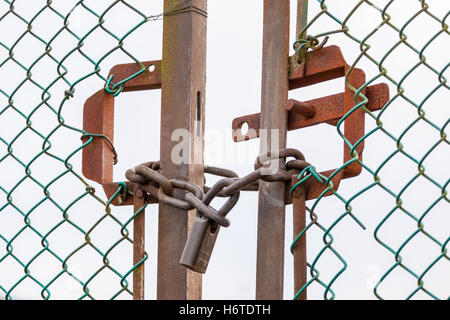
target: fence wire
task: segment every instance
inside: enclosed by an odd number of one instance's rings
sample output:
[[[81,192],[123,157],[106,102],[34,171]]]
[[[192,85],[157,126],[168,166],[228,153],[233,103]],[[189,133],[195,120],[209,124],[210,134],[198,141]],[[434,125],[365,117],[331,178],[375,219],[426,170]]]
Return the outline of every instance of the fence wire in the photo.
[[[67,122],[62,116],[69,100],[73,98],[77,90],[88,78],[97,77],[105,83],[107,91],[115,95],[120,93],[123,83],[139,75],[138,73],[118,83],[105,77],[103,65],[106,59],[116,53],[121,52],[131,62],[141,63],[124,44],[133,33],[148,22],[159,20],[164,14],[146,15],[128,1],[74,1],[70,4],[53,1],[41,1],[26,5],[35,5],[35,15],[27,17],[23,14],[23,2],[5,0],[0,8],[0,29],[5,30],[14,23],[22,25],[23,33],[9,43],[1,39],[0,48],[7,56],[0,63],[1,76],[7,78],[12,65],[15,73],[24,75],[15,88],[7,89],[5,84],[0,89],[0,94],[8,101],[1,107],[0,118],[6,122],[16,115],[22,119],[21,124],[15,127],[4,122],[0,139],[3,146],[0,157],[0,164],[3,168],[0,189],[6,202],[0,204],[0,214],[7,218],[19,218],[24,221],[15,232],[1,231],[0,238],[6,250],[0,254],[0,265],[4,268],[0,273],[0,288],[6,299],[25,298],[14,294],[20,286],[30,281],[38,287],[42,299],[51,299],[53,291],[62,290],[57,284],[62,278],[78,287],[80,292],[78,299],[94,299],[98,297],[91,289],[93,281],[106,271],[117,280],[118,286],[102,298],[117,298],[132,294],[130,283],[132,271],[148,258],[127,269],[119,269],[109,258],[122,243],[132,243],[128,229],[136,214],[126,221],[117,218],[111,211],[110,204],[127,186],[121,185],[114,196],[106,202],[97,196],[94,189],[72,165],[72,158],[80,154],[82,149],[91,143],[95,136]],[[89,197],[105,207],[105,213],[89,225],[79,223],[72,213],[77,204]],[[59,133],[69,131],[89,139],[66,156],[53,152],[52,142]],[[115,43],[97,59],[85,52],[85,44],[93,34],[100,32]],[[81,279],[71,265],[77,255],[86,253],[87,247],[100,263]],[[122,10],[123,14],[134,15],[134,23],[126,33],[118,35],[112,31],[110,13],[114,10]],[[55,250],[56,239],[50,240],[56,232],[68,229],[76,232],[81,242],[65,250]],[[23,136],[33,134],[41,148],[31,159],[24,159],[15,151]],[[62,187],[57,183],[64,180],[68,175],[78,179],[78,184],[72,180],[73,199],[67,204],[60,203],[50,190]],[[49,279],[39,279],[32,270],[37,268],[43,256],[50,256],[60,265]],[[27,209],[18,202],[20,198],[26,197],[21,190],[22,186],[30,182],[38,187],[40,197],[32,207]],[[111,232],[110,246],[98,247],[92,235],[103,225],[115,225],[121,232]],[[39,165],[40,159],[47,157],[53,159],[54,168],[60,168],[60,173],[47,172],[53,176],[40,179],[33,174],[33,168]],[[40,239],[41,248],[36,248],[32,256],[27,257],[16,249],[16,243],[26,236]],[[45,84],[35,80],[35,73],[46,72],[39,68],[41,62],[48,63],[50,59],[57,74]],[[91,70],[78,77],[73,77],[74,72],[66,66],[74,56],[82,59]],[[57,124],[45,132],[39,130],[43,109],[50,112],[57,120]],[[32,61],[23,61],[15,55],[16,48],[33,44],[29,49],[37,57]],[[14,178],[13,184],[6,184],[5,170],[18,164],[22,168],[23,174]],[[33,30],[51,15],[52,29],[46,37]],[[37,212],[39,208],[60,212],[59,216],[54,216],[45,228],[39,227],[39,220],[51,218],[44,211]],[[72,23],[76,14],[80,24],[87,25],[94,21],[86,31],[74,30]],[[34,105],[29,93],[30,86],[42,92],[39,101]],[[11,272],[12,268],[24,270],[22,276],[15,277]],[[29,97],[28,101],[15,102],[22,96]],[[68,45],[59,44],[59,38],[64,38]],[[85,190],[76,195],[81,184]],[[61,55],[59,47],[68,48]],[[92,212],[99,209],[92,203]],[[62,91],[63,95],[54,94]],[[66,243],[66,248],[73,244]]]
[[[0,218],[18,220],[16,226],[0,230],[0,238],[4,248],[0,252],[0,289],[7,299],[22,298],[15,293],[26,283],[32,282],[43,299],[50,299],[60,287],[59,282],[70,280],[79,290],[78,299],[98,299],[92,284],[106,272],[115,278],[118,285],[108,292],[108,299],[123,298],[132,295],[130,281],[133,270],[146,261],[147,257],[135,265],[125,269],[116,265],[112,257],[121,246],[134,243],[128,229],[136,214],[124,220],[112,213],[110,203],[127,188],[122,184],[111,199],[105,200],[96,195],[94,187],[85,180],[73,160],[95,139],[93,135],[72,124],[69,117],[64,118],[70,101],[76,97],[77,89],[93,78],[101,79],[106,91],[115,96],[121,93],[124,83],[141,74],[137,73],[118,83],[106,76],[104,65],[110,56],[120,51],[130,62],[141,63],[125,41],[145,24],[162,18],[163,14],[150,15],[143,12],[130,1],[108,1],[103,7],[92,1],[85,0],[73,1],[70,7],[63,10],[57,1],[42,1],[33,3],[37,8],[33,16],[25,16],[18,7],[20,2],[3,0],[0,6],[0,29],[6,31],[12,20],[24,27],[11,42],[0,38],[0,78],[8,78],[13,71],[19,81],[1,84],[0,89],[0,119],[2,127],[0,134],[0,190],[3,195],[0,204]],[[346,77],[364,60],[374,65],[377,71],[361,88],[350,88],[364,100],[338,122],[337,134],[350,148],[354,159],[338,169],[337,173],[353,162],[360,162],[365,173],[373,176],[373,181],[347,197],[333,189],[331,178],[322,177],[312,166],[304,171],[298,185],[309,179],[317,179],[327,184],[328,188],[310,207],[310,222],[297,239],[316,229],[323,234],[323,246],[309,264],[310,279],[295,297],[304,290],[315,285],[324,289],[323,298],[332,299],[339,294],[332,287],[347,269],[348,261],[334,246],[336,239],[331,233],[349,216],[362,227],[358,212],[353,212],[352,203],[374,188],[381,188],[395,201],[395,205],[383,214],[374,232],[375,240],[392,255],[392,264],[384,271],[374,288],[374,295],[383,300],[382,288],[391,275],[399,270],[410,275],[415,281],[414,287],[405,298],[413,298],[420,292],[434,299],[450,298],[439,296],[426,286],[426,278],[438,264],[445,263],[448,269],[450,259],[447,248],[450,237],[435,236],[427,229],[425,221],[443,203],[447,214],[449,202],[447,191],[449,176],[435,178],[423,164],[438,147],[450,147],[446,132],[449,120],[439,123],[428,117],[424,107],[438,91],[449,91],[445,74],[450,64],[437,68],[426,57],[427,49],[449,35],[446,20],[450,12],[439,18],[430,11],[427,1],[412,1],[407,4],[417,9],[406,22],[398,25],[392,21],[391,8],[399,1],[353,1],[354,5],[343,17],[330,8],[343,1],[309,1],[309,12],[316,12],[304,27],[303,38],[297,41],[296,48],[308,49],[308,40],[306,33],[319,40],[329,37],[329,42],[339,43],[337,37],[342,34],[353,42],[355,51],[359,52]],[[377,133],[384,135],[395,143],[395,149],[376,168],[359,159],[355,147]],[[403,251],[420,235],[425,236],[440,251],[427,266],[419,271],[412,269],[403,258]],[[382,170],[400,154],[416,165],[416,172],[398,192],[384,182]],[[422,211],[407,208],[401,198],[420,179],[428,181],[440,194]],[[341,128],[347,117],[358,109],[363,109],[375,127],[354,145],[347,140]],[[404,137],[418,124],[425,124],[440,136],[436,141],[422,141],[430,147],[421,157],[410,154],[403,144]],[[367,100],[361,92],[364,87],[379,81],[388,82],[396,88],[389,101],[380,111],[375,113],[365,108]],[[404,83],[417,69],[425,68],[434,75],[434,86],[423,99],[412,98],[404,87]],[[393,245],[381,235],[384,227],[395,216],[401,214],[415,222],[415,229],[399,244]],[[396,134],[384,123],[384,115],[399,101],[412,107],[413,116],[409,125]],[[416,61],[398,80],[385,65],[386,61],[401,47],[406,48],[416,56]],[[422,46],[409,42],[408,29],[420,16],[438,28]],[[316,210],[328,190],[343,205],[342,214],[330,224],[322,224],[322,215],[327,214]],[[118,9],[136,17],[126,33],[118,35],[108,22],[111,12]],[[372,49],[380,43],[372,39],[382,30],[398,33],[398,40],[379,57],[372,56]],[[78,148],[65,154],[54,152],[56,144],[61,143],[59,136],[70,134],[90,138]],[[96,33],[101,33],[115,44],[96,56],[85,51],[85,44]],[[99,260],[84,277],[71,265],[78,255],[87,251]],[[375,27],[363,34],[351,28],[351,19],[366,14],[367,9],[371,9],[370,18],[378,21]],[[327,252],[339,259],[338,271],[331,275],[325,275],[318,264]],[[43,257],[54,260],[58,266],[50,277],[44,279],[36,275]],[[111,238],[107,246],[96,244],[94,233],[105,225],[119,229],[119,233],[109,232]],[[81,10],[83,19],[96,21],[84,32],[75,31],[70,23],[72,17]],[[76,244],[66,243],[63,250],[54,235],[69,229],[77,234],[80,241]],[[95,218],[80,217],[77,205],[91,200],[92,212],[102,207],[106,210]],[[90,70],[74,77],[68,64],[75,56],[83,60]],[[21,144],[21,140],[31,134],[40,148],[30,157],[23,157],[23,148],[32,148]],[[35,169],[43,158],[51,159],[54,167],[60,169],[56,175],[54,170],[45,175],[35,174]],[[38,81],[36,75],[46,71],[39,68],[43,61],[53,64],[56,74],[45,82]],[[28,255],[17,249],[19,242],[29,238],[38,239],[40,245],[33,248],[33,254]],[[48,14],[54,19],[53,28],[44,36],[34,30]],[[58,188],[72,177],[71,201],[60,201]],[[23,205],[22,199],[25,186],[39,190],[32,206]],[[19,47],[28,45],[35,58],[22,60],[15,52]],[[41,122],[43,112],[49,112],[57,122],[44,128]],[[23,174],[7,179],[6,173],[13,167],[19,167]],[[30,97],[30,87],[41,93],[37,100]],[[60,45],[59,38],[70,39],[69,44]],[[20,276],[12,275],[11,269],[24,271]],[[49,216],[48,211],[58,211],[58,216]],[[12,118],[18,118],[17,122],[10,122]],[[41,220],[46,220],[47,225],[43,226]]]
[[[438,204],[443,204],[445,214],[449,212],[449,201],[447,188],[450,180],[448,174],[443,177],[435,177],[423,164],[440,145],[448,150],[449,142],[446,131],[450,120],[445,118],[441,125],[428,117],[424,107],[439,90],[444,91],[448,99],[448,83],[444,75],[449,66],[448,59],[442,68],[437,68],[426,57],[428,48],[443,40],[440,36],[447,37],[449,33],[447,21],[450,12],[446,12],[441,19],[431,12],[427,1],[409,1],[407,9],[414,9],[413,13],[403,24],[395,24],[391,10],[398,1],[357,1],[354,7],[350,9],[347,15],[340,17],[328,6],[336,6],[335,1],[309,1],[310,10],[318,12],[304,26],[299,38],[294,45],[300,61],[308,49],[325,41],[331,41],[335,35],[343,34],[355,44],[353,50],[359,51],[346,75],[347,80],[352,71],[364,61],[376,66],[377,71],[361,88],[354,88],[346,81],[346,85],[355,93],[354,100],[360,102],[340,120],[337,126],[337,133],[349,147],[353,159],[339,168],[328,178],[317,173],[314,167],[310,167],[300,174],[299,181],[293,189],[309,179],[315,179],[326,184],[327,188],[313,203],[310,210],[310,223],[297,236],[292,245],[314,228],[323,233],[323,247],[308,265],[310,276],[309,280],[296,294],[295,299],[305,290],[315,283],[324,288],[323,299],[335,299],[336,293],[332,287],[348,266],[346,259],[335,249],[335,239],[332,233],[347,215],[354,217],[351,204],[357,199],[374,188],[380,188],[396,201],[394,207],[386,212],[374,231],[374,238],[378,243],[392,254],[393,262],[382,274],[374,289],[374,295],[383,300],[382,287],[395,272],[401,271],[411,276],[410,282],[415,281],[415,285],[406,296],[397,298],[413,299],[420,292],[433,299],[449,299],[450,296],[439,296],[429,289],[425,280],[438,263],[445,263],[448,271],[450,259],[447,248],[450,238],[446,226],[447,237],[437,237],[427,229],[425,220],[438,210]],[[334,175],[343,170],[353,162],[358,162],[363,168],[364,173],[373,176],[373,182],[347,198],[335,190],[331,180]],[[384,158],[378,166],[374,167],[358,159],[357,146],[377,134],[383,134],[395,143],[395,150]],[[406,248],[411,245],[420,234],[428,238],[439,253],[421,270],[414,270],[402,256]],[[399,155],[403,155],[416,166],[416,173],[406,181],[399,191],[395,191],[389,184],[384,183],[385,176],[380,172]],[[362,109],[375,126],[353,145],[343,134],[343,123],[354,111]],[[373,83],[384,81],[394,86],[396,92],[391,92],[391,98],[378,113],[373,113],[365,107],[368,101],[362,90]],[[405,206],[403,199],[405,192],[417,187],[417,183],[424,183],[421,178],[430,182],[430,188],[435,188],[439,193],[423,211]],[[415,222],[415,227],[397,246],[380,236],[382,230],[395,215],[403,215]],[[428,147],[421,158],[412,153],[402,144],[411,129],[421,124],[425,124],[435,132],[438,138],[434,141],[415,141]],[[432,87],[422,99],[414,98],[412,90],[405,89],[404,83],[421,67],[434,74]],[[328,191],[343,204],[342,214],[330,224],[325,226],[320,223],[322,214],[316,213],[316,209]],[[385,62],[400,48],[405,48],[417,57],[399,79],[392,75]],[[384,124],[388,110],[398,107],[397,102],[412,106],[408,111],[412,121],[397,134],[390,131],[394,128]],[[425,19],[420,21],[422,30],[435,29],[428,40],[421,47],[408,39],[408,29],[419,17]],[[379,58],[371,54],[379,43],[373,38],[382,31],[398,33],[398,38]],[[339,267],[336,273],[331,275],[325,281],[317,266],[326,252],[333,254],[339,260]],[[370,9],[371,16],[364,17],[375,26],[363,33],[351,28],[351,20]],[[320,26],[331,21],[336,27],[325,30]],[[420,259],[424,252],[417,247],[414,255]],[[317,26],[318,32],[312,34],[310,30]],[[441,278],[443,286],[449,279]],[[416,197],[420,198],[421,194],[416,190]],[[383,3],[382,7],[374,3]],[[362,226],[361,221],[354,219]],[[447,165],[441,161],[442,167]],[[444,106],[434,105],[439,108]]]

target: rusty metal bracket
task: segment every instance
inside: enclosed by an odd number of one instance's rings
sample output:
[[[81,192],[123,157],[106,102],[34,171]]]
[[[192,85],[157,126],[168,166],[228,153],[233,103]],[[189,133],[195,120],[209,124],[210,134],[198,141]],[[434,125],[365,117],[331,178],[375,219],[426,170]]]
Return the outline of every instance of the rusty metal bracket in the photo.
[[[101,184],[108,199],[117,191],[118,183],[113,181],[114,150],[107,139],[100,139],[93,135],[93,141],[83,148],[82,155],[82,173],[88,179]],[[114,113],[115,103],[113,95],[102,89],[89,98],[85,103],[83,111],[83,130],[89,133],[81,138],[85,144],[90,138],[89,134],[107,137],[112,144],[114,140]],[[142,62],[142,65],[135,63],[117,65],[111,68],[108,78],[113,76],[116,83],[117,83],[140,71],[143,65],[146,69],[141,74],[125,83],[122,92],[131,92],[144,90],[161,89],[161,60],[154,61]],[[133,197],[124,196],[114,200],[112,204],[118,206],[129,205],[133,205]],[[134,190],[133,183],[127,182],[128,190]],[[150,204],[156,202],[155,199],[149,199]]]
[[[354,92],[345,84],[345,92],[304,102],[289,100],[286,107],[288,111],[287,127],[289,131],[324,123],[336,126],[339,120],[358,104],[354,100]],[[298,64],[295,57],[291,57],[290,64],[289,89],[291,90],[312,85],[345,76],[351,67],[346,62],[339,47],[335,46],[329,46],[317,51],[307,52],[306,63]],[[245,141],[259,137],[261,115],[257,113],[236,118],[232,121],[233,137],[235,142]],[[361,108],[352,112],[346,119],[344,123],[344,135],[353,144],[357,143],[365,134],[365,112]],[[371,111],[380,110],[389,100],[389,86],[383,83],[364,88],[361,92],[369,99],[365,107]],[[348,165],[334,176],[332,180],[334,189],[337,190],[342,179],[350,178],[359,175],[362,169],[361,165],[355,161]],[[306,200],[317,198],[327,187],[313,179],[306,181]],[[365,83],[365,73],[360,69],[353,69],[348,76],[349,83],[355,88],[361,88]],[[348,145],[344,143],[344,156],[343,163],[347,163],[353,159]],[[360,142],[355,148],[361,161],[364,147],[364,142]],[[320,173],[329,178],[337,169]],[[244,124],[248,124],[248,133],[242,134],[242,128]],[[290,203],[293,200],[288,197],[286,202]]]

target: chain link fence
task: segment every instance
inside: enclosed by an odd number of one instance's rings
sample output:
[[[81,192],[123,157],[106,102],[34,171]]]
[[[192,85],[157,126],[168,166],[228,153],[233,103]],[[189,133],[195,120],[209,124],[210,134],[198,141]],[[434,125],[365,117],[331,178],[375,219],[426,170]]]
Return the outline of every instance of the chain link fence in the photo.
[[[75,1],[5,1],[0,2],[0,30],[9,30],[0,36],[0,290],[6,299],[38,298],[99,299],[131,298],[132,294],[132,272],[148,259],[133,264],[131,223],[140,210],[133,214],[116,213],[111,203],[127,189],[123,183],[111,199],[106,199],[99,186],[85,180],[81,172],[81,151],[99,137],[81,129],[81,107],[88,96],[77,92],[91,93],[104,86],[108,93],[119,97],[125,83],[142,73],[146,68],[117,83],[107,74],[114,64],[145,61],[154,57],[140,56],[136,52],[148,52],[142,40],[149,24],[163,17],[162,9],[155,14],[144,1],[81,0]],[[348,145],[354,159],[337,170],[336,174],[353,162],[359,162],[364,174],[350,182],[345,181],[339,192],[333,189],[331,178],[323,177],[311,165],[301,173],[297,186],[309,179],[316,179],[326,184],[334,196],[325,198],[325,193],[309,204],[310,222],[294,242],[308,234],[308,246],[314,240],[314,250],[308,251],[309,279],[296,297],[306,289],[320,290],[322,299],[333,299],[340,294],[332,288],[358,256],[347,257],[335,245],[346,235],[339,232],[339,226],[352,222],[363,228],[362,203],[370,200],[377,225],[373,232],[374,240],[393,257],[385,262],[373,287],[376,298],[418,298],[449,299],[450,263],[447,249],[449,241],[449,202],[447,190],[450,173],[445,163],[450,153],[446,130],[450,117],[445,104],[449,97],[447,80],[449,36],[446,20],[450,12],[435,11],[433,5],[436,1],[325,1],[309,1],[308,24],[295,45],[299,57],[328,37],[328,43],[341,46],[351,67],[346,77],[357,67],[365,70],[368,81],[360,88],[351,88],[360,103],[337,123],[336,137]],[[378,82],[389,83],[391,98],[380,111],[373,112],[365,107],[367,100],[362,92],[365,87]],[[361,109],[366,113],[366,135],[355,144],[351,144],[341,129],[351,113]],[[404,296],[393,296],[388,293],[395,286],[405,287]],[[355,149],[362,143],[367,144],[363,161],[359,159]],[[333,264],[334,269],[324,268],[324,262]],[[74,289],[66,296],[67,286]]]
[[[442,159],[449,159],[449,140],[446,132],[449,124],[448,114],[436,100],[445,101],[449,96],[447,78],[449,59],[442,54],[448,47],[449,30],[446,21],[450,12],[435,12],[429,1],[357,1],[353,7],[342,8],[342,4],[335,1],[309,1],[311,18],[303,27],[300,37],[295,43],[297,53],[301,59],[307,50],[321,45],[339,35],[348,39],[347,50],[357,52],[346,75],[346,84],[355,94],[356,106],[337,123],[337,133],[349,147],[352,158],[329,177],[320,176],[313,166],[308,168],[299,176],[299,181],[294,189],[309,179],[315,179],[327,185],[327,189],[310,205],[310,222],[294,241],[293,245],[314,228],[322,234],[323,246],[312,259],[309,268],[310,277],[308,283],[297,293],[296,298],[309,286],[318,285],[324,289],[323,294],[324,299],[334,299],[333,284],[349,266],[346,258],[335,249],[335,242],[339,241],[332,233],[349,215],[364,229],[363,223],[355,217],[362,214],[352,207],[357,199],[379,187],[386,196],[386,206],[377,205],[376,212],[379,222],[373,233],[375,240],[392,255],[392,262],[381,272],[381,276],[374,286],[374,295],[381,300],[386,296],[384,287],[395,285],[407,288],[403,296],[394,297],[407,299],[416,298],[448,299],[448,278],[432,271],[440,267],[447,275],[450,267],[447,247],[449,242],[448,225],[449,200],[448,196],[449,172],[447,168],[436,170],[432,166],[446,166]],[[356,161],[363,167],[363,175],[372,177],[372,182],[367,181],[344,195],[333,188],[332,177]],[[391,98],[379,112],[372,112],[367,107],[368,98],[361,91],[376,82],[387,82],[391,89]],[[357,110],[364,110],[370,128],[362,138],[353,144],[344,136],[343,123]],[[320,223],[325,212],[315,212],[327,192],[332,192],[341,204],[341,214],[326,224]],[[376,139],[384,139],[379,152],[370,159],[362,161],[355,149],[365,142],[368,146]],[[318,267],[321,260],[328,253],[334,255],[337,267],[335,273],[323,276]],[[352,72],[359,67],[368,72],[368,81],[359,88],[352,87],[348,80]],[[402,230],[389,230],[390,221],[402,220]],[[359,19],[366,20],[364,28],[355,29],[351,26]],[[446,226],[439,232],[435,227],[436,219]],[[397,237],[394,242],[388,231],[393,231]],[[439,289],[439,281],[447,286],[446,290]]]
[[[116,96],[123,86],[106,77],[113,64],[140,61],[132,52],[142,51],[137,43],[142,35],[138,33],[144,24],[161,19],[163,14],[152,15],[144,13],[149,8],[141,1],[95,1],[2,1],[0,5],[0,28],[11,32],[3,32],[0,41],[1,104],[0,119],[1,124],[0,189],[2,193],[0,207],[1,217],[0,288],[6,299],[22,298],[110,299],[131,297],[130,274],[142,261],[133,267],[131,259],[132,241],[128,228],[134,217],[113,215],[110,204],[122,191],[122,185],[111,199],[107,199],[83,178],[80,166],[81,150],[92,142],[95,136],[81,130],[80,109],[87,97],[77,95],[77,91],[86,92],[86,87],[100,88],[106,85],[107,90]],[[88,138],[83,144],[80,137]],[[106,229],[109,239],[103,236]],[[72,295],[64,295],[69,290]]]

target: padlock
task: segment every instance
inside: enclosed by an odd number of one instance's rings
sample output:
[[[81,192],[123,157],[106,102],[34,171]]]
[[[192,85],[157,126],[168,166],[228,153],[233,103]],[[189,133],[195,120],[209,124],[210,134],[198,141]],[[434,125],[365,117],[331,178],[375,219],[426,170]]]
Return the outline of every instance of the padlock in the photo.
[[[185,246],[180,260],[180,264],[193,271],[204,274],[206,272],[217,237],[220,227],[217,225],[213,226],[209,219],[204,217],[196,216],[194,220]]]
[[[230,197],[221,209],[217,211],[209,206],[210,202],[218,195],[218,193],[237,181],[229,178],[225,178],[216,183],[206,194],[201,205],[197,206],[198,213],[194,220],[180,260],[180,264],[195,272],[202,273],[206,272],[217,237],[221,226],[207,218],[205,214],[206,211],[211,211],[211,214],[216,215],[224,219],[238,201],[240,195],[240,191],[230,191],[231,195],[224,195]],[[227,224],[223,224],[226,228],[230,223],[226,220]],[[194,200],[192,196],[185,199]],[[203,214],[201,217],[200,212]]]

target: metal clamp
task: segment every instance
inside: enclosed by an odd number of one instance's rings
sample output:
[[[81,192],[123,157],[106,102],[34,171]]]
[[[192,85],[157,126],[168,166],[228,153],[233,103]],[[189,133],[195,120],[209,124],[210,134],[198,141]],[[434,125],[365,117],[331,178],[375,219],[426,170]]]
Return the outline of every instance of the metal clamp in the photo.
[[[115,106],[113,94],[109,93],[104,89],[102,89],[86,100],[83,111],[83,130],[88,133],[82,136],[82,140],[84,144],[90,139],[94,139],[82,149],[82,173],[88,179],[101,184],[108,199],[117,191],[118,183],[113,181],[114,152],[110,145],[114,140],[114,110]],[[110,71],[108,79],[112,77],[116,83],[123,81],[132,75],[141,72],[139,75],[123,83],[122,92],[131,92],[144,90],[161,89],[161,60],[156,60],[139,63],[122,64],[114,66]],[[133,205],[133,197],[124,197],[121,202],[114,200],[111,204],[118,205]],[[133,190],[132,183],[126,182],[129,190]],[[97,139],[98,136],[108,138],[106,139]],[[145,71],[141,71],[144,65]],[[149,202],[154,202],[151,198]]]

